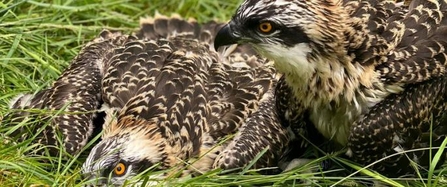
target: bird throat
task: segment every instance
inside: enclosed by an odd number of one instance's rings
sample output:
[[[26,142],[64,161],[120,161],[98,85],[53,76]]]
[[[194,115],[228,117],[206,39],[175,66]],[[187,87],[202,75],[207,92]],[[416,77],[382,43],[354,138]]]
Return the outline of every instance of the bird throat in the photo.
[[[367,111],[369,105],[367,96],[363,95],[360,87],[363,75],[374,72],[365,72],[362,66],[349,63],[340,62],[337,58],[329,57],[314,57],[319,56],[307,53],[303,53],[308,46],[302,45],[295,48],[288,52],[296,55],[288,55],[276,56],[275,61],[275,66],[279,71],[285,75],[285,81],[293,90],[295,96],[302,106],[304,106],[310,114],[310,119],[315,126],[326,138],[335,140],[341,145],[345,145],[347,141],[352,123],[361,115]],[[368,78],[365,84],[369,84],[368,81],[373,79]],[[296,50],[301,52],[292,53]]]
[[[293,89],[295,97],[302,102],[305,107],[310,107],[315,104],[320,105],[324,105],[333,102],[339,103],[342,97],[349,102],[353,99],[355,90],[359,87],[361,76],[364,72],[364,67],[350,63],[348,59],[341,59],[337,56],[321,55],[314,54],[309,45],[303,43],[289,48],[270,46],[264,49],[264,55],[275,61],[274,66],[280,73],[284,74],[287,84]]]

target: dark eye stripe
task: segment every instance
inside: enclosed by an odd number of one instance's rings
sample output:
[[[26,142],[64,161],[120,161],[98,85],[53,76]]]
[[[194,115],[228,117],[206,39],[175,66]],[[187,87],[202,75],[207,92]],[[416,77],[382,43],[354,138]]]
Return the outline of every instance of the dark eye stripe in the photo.
[[[136,167],[133,168],[138,168],[136,169],[138,173],[144,172],[147,169],[153,166],[155,164],[148,160],[144,160],[140,161],[132,164]],[[155,168],[151,171],[153,171],[157,170],[157,168]]]
[[[290,47],[300,43],[310,43],[311,40],[309,38],[306,33],[304,33],[302,29],[298,27],[280,27],[279,29],[280,31],[276,37],[280,39],[285,45]]]
[[[269,33],[265,33],[266,34],[276,33],[277,34],[273,34],[272,38],[269,38],[273,41],[276,41],[285,45],[289,47],[295,46],[296,44],[303,43],[310,43],[311,40],[309,38],[306,33],[302,32],[304,30],[299,27],[288,27],[281,25],[278,24],[272,21],[269,22],[272,24],[272,29]],[[266,20],[263,20],[259,18],[252,18],[247,20],[244,24],[245,29],[248,30],[255,31],[256,33],[260,33],[259,29],[259,24]],[[271,36],[265,36],[263,32],[262,34],[261,32],[261,37],[269,37]]]
[[[245,24],[245,27],[248,29],[253,29],[251,30],[256,29],[257,29],[259,24],[260,24],[260,20],[252,19],[248,20],[247,20]]]

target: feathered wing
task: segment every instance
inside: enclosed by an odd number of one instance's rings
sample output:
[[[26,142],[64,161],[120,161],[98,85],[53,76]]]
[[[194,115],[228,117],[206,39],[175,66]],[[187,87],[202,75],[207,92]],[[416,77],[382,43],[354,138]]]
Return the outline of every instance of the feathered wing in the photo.
[[[276,113],[275,98],[272,92],[274,90],[271,90],[265,94],[259,103],[258,109],[252,112],[238,130],[233,139],[221,152],[216,158],[213,165],[214,168],[230,169],[239,168],[241,169],[245,167],[259,156],[259,158],[252,167],[255,168],[261,168],[277,166],[281,158],[283,152],[285,152],[289,137],[286,129],[282,126]]]
[[[152,40],[141,39],[130,36],[132,40],[116,48],[114,55],[109,61],[111,65],[106,71],[103,83],[103,95],[105,103],[112,108],[116,108],[116,119],[111,121],[104,129],[103,139],[118,137],[127,134],[133,135],[143,132],[146,138],[151,140],[160,149],[160,153],[145,153],[148,154],[160,154],[164,157],[160,162],[162,168],[168,168],[173,166],[181,159],[186,159],[193,156],[198,152],[202,135],[205,131],[204,126],[206,119],[206,80],[208,65],[214,57],[203,47],[197,45],[197,41],[184,38],[173,38],[169,40],[163,38]],[[200,57],[196,54],[205,54]]]
[[[396,6],[394,2],[388,1],[372,0],[374,1],[345,1],[344,3],[351,17],[349,24],[352,28],[347,30],[349,55],[354,57],[353,61],[364,66],[374,66],[383,81],[388,84],[407,84],[421,82],[432,78],[441,76],[445,74],[445,57],[446,55],[444,47],[447,41],[445,37],[447,30],[445,14],[446,12],[446,2],[442,1],[428,1],[414,0],[409,7],[405,6]]]
[[[370,33],[379,37],[388,38],[387,48],[381,51],[385,54],[367,54],[376,59],[373,63],[381,81],[386,88],[396,86],[404,88],[400,93],[390,95],[370,109],[368,113],[353,124],[348,145],[349,149],[348,154],[361,163],[370,163],[382,158],[384,154],[402,153],[406,150],[432,146],[437,148],[443,140],[446,134],[445,117],[443,113],[447,108],[445,84],[446,52],[447,40],[445,36],[447,31],[446,22],[446,11],[447,5],[446,1],[429,1],[413,0],[407,10],[400,10],[393,14],[400,19],[387,19],[384,23],[384,33]],[[373,168],[379,171],[383,171],[394,176],[413,172],[412,168],[398,166],[408,166],[410,159],[424,166],[429,166],[429,152],[426,150],[402,154],[390,158]],[[431,132],[434,140],[429,139]],[[367,146],[361,142],[370,142]],[[376,45],[373,40],[369,45]]]
[[[401,153],[383,161],[378,164],[373,166],[374,170],[385,172],[390,175],[400,175],[414,172],[413,168],[409,166],[411,160],[426,168],[430,165],[432,158],[430,152],[436,152],[446,136],[447,132],[446,124],[447,120],[445,112],[447,109],[447,81],[446,77],[442,77],[413,85],[409,87],[401,94],[392,95],[373,107],[371,111],[353,125],[349,143],[350,152],[360,163],[371,163],[380,159],[385,155],[391,155],[395,153]],[[417,151],[413,151],[406,153],[402,151],[420,148],[430,148]],[[441,156],[437,166],[442,165],[446,156]],[[360,143],[362,142],[369,142],[368,144]]]
[[[445,46],[447,46],[447,39],[445,36],[447,33],[447,3],[444,1],[427,1],[413,0],[410,9],[401,22],[404,26],[401,32],[394,35],[401,35],[401,39],[398,44],[390,54],[387,60],[378,66],[377,69],[380,73],[383,80],[390,84],[396,83],[405,84],[409,84],[421,82],[446,75],[446,54]]]
[[[187,20],[175,14],[170,17],[162,15],[157,15],[154,17],[142,18],[140,21],[140,29],[136,31],[136,36],[139,38],[144,38],[150,40],[162,38],[168,38],[180,36],[198,40],[208,46],[211,51],[213,51],[214,42],[214,38],[218,31],[223,27],[224,22],[210,21],[200,24],[195,20],[191,18]],[[268,61],[261,57],[248,45],[234,45],[227,49],[218,51],[221,57],[220,61],[243,66],[252,66],[250,67],[258,66],[262,63],[268,63]]]
[[[402,38],[402,33],[406,27],[402,25],[401,20],[408,11],[406,7],[397,7],[393,1],[373,0],[371,1],[344,1],[344,5],[347,9],[351,19],[347,20],[352,29],[348,29],[346,35],[347,34],[349,54],[355,58],[352,60],[366,66],[376,65],[384,60],[380,57],[387,55],[395,48]]]
[[[40,91],[35,94],[26,94],[16,99],[11,105],[13,112],[9,114],[11,120],[8,125],[17,125],[26,119],[32,121],[33,123],[26,124],[10,135],[15,137],[20,136],[22,140],[32,137],[32,135],[38,132],[40,128],[44,127],[36,141],[44,145],[49,145],[50,153],[54,155],[59,152],[57,148],[60,144],[57,138],[57,134],[61,134],[61,142],[67,153],[72,154],[79,152],[86,143],[93,131],[94,126],[93,122],[101,102],[100,95],[102,63],[102,59],[106,57],[107,51],[115,45],[111,39],[116,42],[114,34],[110,33],[103,33],[102,35],[86,45],[74,59],[70,65],[54,83],[50,88]],[[45,124],[49,121],[48,125]]]
[[[141,28],[130,41],[116,48],[108,62],[110,65],[105,74],[103,84],[103,101],[112,108],[118,108],[117,119],[105,129],[105,138],[133,129],[132,123],[121,123],[124,119],[131,118],[147,120],[147,127],[160,133],[164,141],[163,145],[169,148],[176,157],[183,159],[195,157],[203,154],[215,145],[227,135],[239,132],[220,157],[240,159],[240,162],[224,165],[226,169],[245,166],[266,147],[268,151],[256,167],[274,166],[274,160],[278,158],[288,141],[287,133],[279,123],[274,112],[271,93],[276,80],[274,71],[271,66],[264,65],[267,61],[257,56],[251,48],[245,46],[228,49],[225,54],[213,52],[211,41],[221,24],[214,22],[210,22],[200,25],[192,20],[184,20],[175,16],[169,18],[161,16],[154,18],[149,18],[141,20]],[[270,133],[270,136],[256,136],[256,133]],[[251,155],[238,154],[249,150]],[[206,164],[205,169],[210,169],[212,162]],[[263,97],[265,103],[259,106]],[[258,141],[255,145],[252,141]]]
[[[225,65],[225,68],[214,69],[211,71],[226,71],[221,73],[216,72],[211,72],[213,79],[209,94],[211,101],[209,104],[210,111],[217,111],[208,122],[210,128],[209,134],[216,139],[220,139],[226,135],[236,133],[233,139],[225,144],[222,150],[214,162],[214,167],[226,169],[241,168],[249,164],[257,155],[262,153],[265,148],[267,151],[256,163],[253,167],[258,168],[269,166],[278,166],[275,163],[288,142],[288,137],[285,129],[279,122],[275,109],[274,97],[272,93],[276,81],[274,72],[267,66],[262,66],[254,68],[236,68],[236,70],[230,66],[223,64],[217,64],[220,66]]]

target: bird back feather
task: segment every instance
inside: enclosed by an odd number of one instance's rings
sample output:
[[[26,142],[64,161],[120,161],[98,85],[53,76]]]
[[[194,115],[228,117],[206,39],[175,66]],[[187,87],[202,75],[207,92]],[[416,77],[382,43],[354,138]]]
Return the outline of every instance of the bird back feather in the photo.
[[[205,137],[211,137],[215,143],[225,136],[236,132],[258,108],[263,95],[273,88],[276,78],[275,72],[266,59],[260,58],[249,46],[237,46],[226,52],[226,56],[221,52],[214,51],[212,43],[215,34],[223,23],[209,22],[202,25],[192,20],[185,20],[175,15],[169,18],[164,16],[142,19],[140,28],[134,36],[128,36],[129,41],[120,46],[116,47],[109,59],[105,59],[104,63],[108,65],[102,85],[104,102],[112,108],[118,108],[116,121],[105,127],[104,138],[111,137],[121,133],[128,133],[130,129],[142,129],[132,126],[137,123],[120,123],[121,119],[132,118],[146,120],[147,129],[157,129],[170,146],[182,145],[185,150],[177,150],[177,156],[184,159],[194,155],[198,156],[203,145]],[[285,134],[279,134],[278,146],[288,139]],[[283,132],[282,127],[277,123],[271,127]],[[259,121],[254,120],[248,124],[252,129]],[[250,143],[245,141],[243,146],[248,147]],[[239,139],[245,140],[247,132]],[[274,108],[274,104],[270,104],[269,108]],[[270,113],[272,111],[266,110],[262,112]],[[241,62],[245,65],[234,65]],[[266,125],[271,125],[266,121]]]

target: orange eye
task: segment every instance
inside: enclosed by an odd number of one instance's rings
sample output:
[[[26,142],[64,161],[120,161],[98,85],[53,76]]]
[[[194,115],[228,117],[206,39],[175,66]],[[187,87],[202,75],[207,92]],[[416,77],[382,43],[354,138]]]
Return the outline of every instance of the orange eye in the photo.
[[[119,176],[123,175],[124,173],[125,175],[126,168],[125,164],[120,162],[120,163],[117,164],[114,169],[114,174],[118,175]]]
[[[259,24],[259,31],[261,31],[263,33],[268,33],[272,31],[273,29],[273,27],[271,23],[269,22],[263,22]]]

